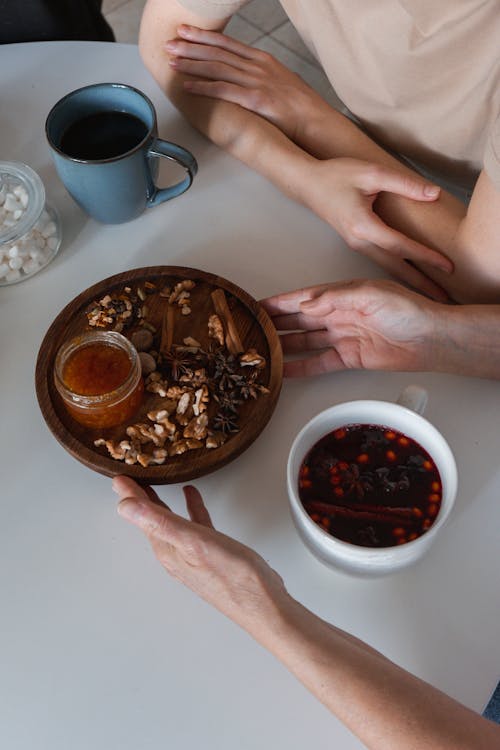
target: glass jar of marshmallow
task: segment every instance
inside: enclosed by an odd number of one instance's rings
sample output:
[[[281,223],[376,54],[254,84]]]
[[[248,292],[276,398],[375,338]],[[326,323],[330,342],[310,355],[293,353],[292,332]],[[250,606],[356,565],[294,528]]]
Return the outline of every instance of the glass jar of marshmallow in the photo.
[[[20,282],[32,276],[48,264],[58,252],[61,241],[61,231],[59,218],[55,209],[46,203],[44,185],[38,174],[27,165],[17,162],[0,162],[0,286]]]

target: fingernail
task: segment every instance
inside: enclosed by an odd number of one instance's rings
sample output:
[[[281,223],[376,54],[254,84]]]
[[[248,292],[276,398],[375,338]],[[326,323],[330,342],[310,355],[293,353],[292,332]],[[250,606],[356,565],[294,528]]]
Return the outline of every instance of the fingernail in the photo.
[[[142,503],[130,500],[122,500],[118,505],[117,510],[120,516],[129,521],[134,522],[139,520],[143,517],[144,513],[145,507]]]
[[[428,197],[435,197],[440,193],[440,189],[438,186],[432,185],[426,185],[424,188],[424,195]]]
[[[165,48],[168,50],[173,51],[177,48],[177,44],[175,40],[170,40],[172,41],[168,41],[165,45]]]
[[[178,33],[184,36],[190,36],[191,32],[191,27],[187,25],[184,24],[178,27]]]

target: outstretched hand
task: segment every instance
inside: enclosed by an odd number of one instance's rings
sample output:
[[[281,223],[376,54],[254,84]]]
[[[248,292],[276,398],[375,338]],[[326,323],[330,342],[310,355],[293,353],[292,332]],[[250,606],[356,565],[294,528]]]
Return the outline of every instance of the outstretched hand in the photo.
[[[244,545],[214,529],[209,513],[198,490],[191,486],[183,488],[190,521],[171,511],[150,487],[142,488],[130,478],[123,476],[113,478],[113,488],[120,498],[118,509],[120,515],[138,527],[149,538],[154,554],[167,572],[241,626],[250,631],[256,636],[269,611],[274,611],[278,602],[287,596],[281,579],[258,554]]]
[[[439,363],[437,355],[439,332],[439,305],[391,281],[351,281],[310,287],[278,295],[262,300],[262,304],[270,315],[279,334],[285,355],[295,355],[295,359],[285,362],[284,374],[289,377],[306,376],[347,369],[371,369],[413,371],[435,369]]]

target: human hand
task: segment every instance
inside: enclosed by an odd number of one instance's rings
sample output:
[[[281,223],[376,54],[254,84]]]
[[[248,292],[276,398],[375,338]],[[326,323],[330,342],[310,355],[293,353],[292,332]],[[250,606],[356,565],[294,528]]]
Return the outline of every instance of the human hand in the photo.
[[[179,39],[167,41],[166,48],[170,56],[169,65],[177,71],[193,77],[184,82],[184,88],[191,93],[223,100],[236,104],[263,117],[275,125],[293,141],[300,144],[302,127],[310,113],[316,114],[329,107],[319,94],[310,87],[297,75],[268,53],[249,46],[221,33],[209,31],[192,26],[183,25],[178,28]]]
[[[307,376],[347,369],[373,369],[411,371],[432,369],[439,364],[440,331],[439,324],[442,306],[391,281],[350,281],[310,287],[261,300],[279,332],[284,354],[299,355],[298,359],[285,362],[284,375],[288,377]]]
[[[441,287],[413,265],[414,261],[449,274],[453,269],[453,263],[442,254],[412,239],[385,224],[374,210],[374,204],[380,193],[387,192],[397,194],[410,199],[423,201],[434,200],[440,191],[417,176],[406,175],[391,168],[351,158],[338,158],[329,160],[317,161],[310,169],[308,182],[304,192],[306,205],[338,231],[350,248],[370,258],[392,275],[435,299],[448,302],[448,295]]]
[[[441,287],[412,264],[416,262],[449,273],[454,269],[451,261],[440,253],[412,239],[385,224],[374,210],[375,201],[381,193],[388,192],[416,201],[435,201],[439,195],[439,188],[414,174],[351,158],[337,158],[307,163],[307,174],[301,179],[302,202],[337,230],[351,248],[368,256],[392,275],[434,298],[446,301],[448,297]],[[193,93],[234,103],[263,117],[275,125],[290,139],[308,151],[304,129],[308,123],[330,109],[329,105],[297,75],[267,53],[248,46],[220,33],[184,25],[177,28],[180,39],[168,41],[166,48],[170,55],[169,65],[177,71],[195,77],[184,82],[185,89]]]
[[[263,637],[259,631],[271,620],[281,601],[286,601],[287,595],[282,580],[257,553],[233,539],[215,530],[200,493],[192,486],[185,487],[184,492],[190,521],[173,513],[150,487],[142,488],[130,478],[123,476],[113,478],[113,488],[120,498],[118,509],[119,514],[142,530],[149,540],[155,555],[168,573],[256,637]]]

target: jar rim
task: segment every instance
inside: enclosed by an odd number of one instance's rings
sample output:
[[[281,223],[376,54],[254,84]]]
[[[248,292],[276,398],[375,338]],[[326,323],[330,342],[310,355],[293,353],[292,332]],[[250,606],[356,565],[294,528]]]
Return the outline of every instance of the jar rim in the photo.
[[[29,231],[39,218],[45,205],[45,187],[39,175],[29,166],[21,162],[14,162],[0,161],[0,188],[10,180],[17,180],[26,190],[28,194],[28,204],[22,215],[13,227],[8,227],[0,231],[0,245],[9,243],[23,236]]]
[[[131,342],[123,335],[115,331],[95,331],[79,335],[62,344],[57,352],[54,367],[54,378],[56,387],[61,396],[73,404],[83,408],[109,406],[115,406],[127,397],[131,389],[135,387],[141,376],[140,360],[137,351]],[[123,383],[113,390],[102,394],[95,394],[87,395],[78,393],[70,389],[64,382],[63,373],[64,366],[70,356],[78,350],[96,343],[104,343],[126,352],[130,361],[130,370]]]

